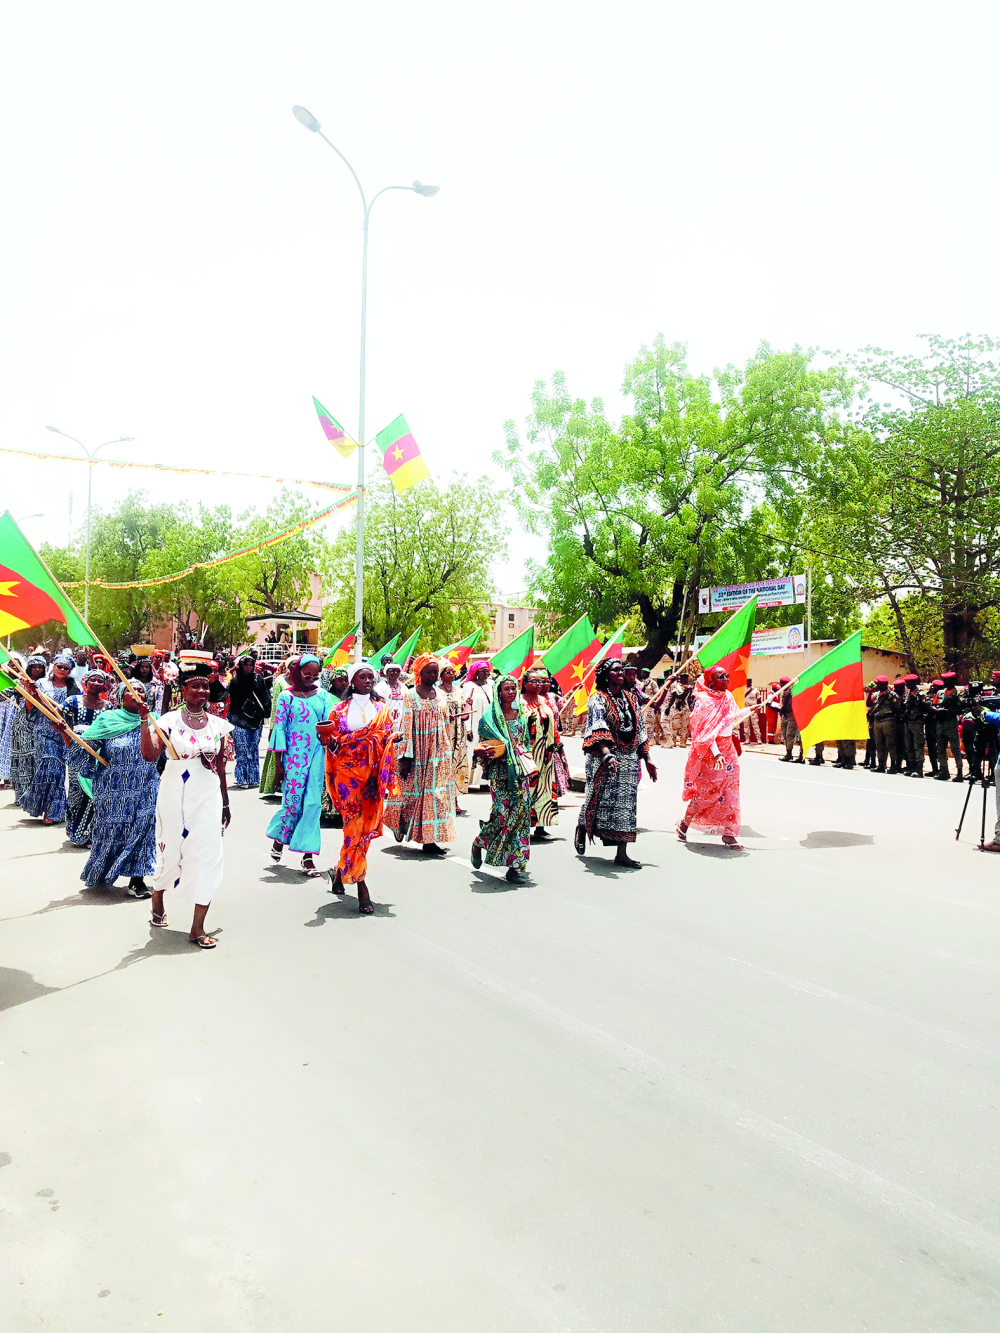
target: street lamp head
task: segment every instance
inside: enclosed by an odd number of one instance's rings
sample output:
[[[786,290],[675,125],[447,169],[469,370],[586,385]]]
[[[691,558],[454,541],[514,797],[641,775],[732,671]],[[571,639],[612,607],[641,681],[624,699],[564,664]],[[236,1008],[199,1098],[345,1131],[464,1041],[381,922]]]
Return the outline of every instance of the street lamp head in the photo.
[[[419,181],[414,181],[411,188],[417,193],[426,197],[431,197],[435,195],[439,192],[439,187],[432,185],[423,184]]]
[[[321,129],[321,124],[310,111],[303,107],[297,105],[292,108],[293,114],[298,121],[309,130],[313,132],[317,132]]]
[[[120,437],[119,442],[134,442],[134,437]]]
[[[62,433],[58,428],[48,425],[45,428],[49,431],[55,433]]]

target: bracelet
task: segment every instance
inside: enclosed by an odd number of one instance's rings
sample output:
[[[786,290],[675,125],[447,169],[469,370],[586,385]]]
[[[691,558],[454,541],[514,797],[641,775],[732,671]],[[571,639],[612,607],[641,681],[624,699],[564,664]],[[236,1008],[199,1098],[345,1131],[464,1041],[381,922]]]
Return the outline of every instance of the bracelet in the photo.
[[[228,803],[224,803],[222,807],[223,810],[226,811],[230,809],[230,805]]]

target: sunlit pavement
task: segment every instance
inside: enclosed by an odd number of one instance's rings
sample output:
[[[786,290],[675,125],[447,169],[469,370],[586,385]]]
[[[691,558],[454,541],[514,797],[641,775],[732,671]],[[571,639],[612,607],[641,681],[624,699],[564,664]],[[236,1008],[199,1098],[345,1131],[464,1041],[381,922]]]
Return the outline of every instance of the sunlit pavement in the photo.
[[[220,948],[202,954],[177,930],[151,931],[148,906],[111,891],[79,892],[83,854],[0,798],[1,903],[0,1028],[0,1305],[6,1330],[403,1333],[529,1330],[937,1333],[997,1327],[1000,1260],[997,1082],[1000,1065],[1000,859],[977,852],[982,794],[974,792],[961,843],[953,840],[965,791],[956,785],[777,763],[777,752],[743,757],[743,854],[701,835],[676,843],[683,751],[655,751],[661,782],[640,784],[639,871],[616,870],[603,847],[577,859],[570,841],[579,798],[567,798],[555,842],[533,848],[527,887],[471,867],[468,848],[488,798],[471,794],[457,845],[442,863],[383,839],[371,854],[372,919],[286,864],[272,867],[263,830],[274,808],[252,792],[234,793],[225,885],[209,915]],[[322,866],[335,862],[340,834],[326,830]]]

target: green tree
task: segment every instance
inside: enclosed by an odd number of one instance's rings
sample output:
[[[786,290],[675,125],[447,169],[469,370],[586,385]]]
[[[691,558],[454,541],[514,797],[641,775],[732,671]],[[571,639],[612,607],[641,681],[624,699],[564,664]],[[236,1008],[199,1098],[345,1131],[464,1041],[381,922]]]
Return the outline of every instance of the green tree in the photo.
[[[477,627],[488,628],[488,606],[494,595],[489,566],[505,556],[508,531],[502,520],[502,497],[485,477],[473,482],[458,476],[443,490],[427,480],[398,497],[389,479],[379,480],[366,491],[364,635],[366,649],[376,648],[397,633],[405,635],[422,625],[421,648],[436,647],[465,636]],[[322,637],[325,643],[337,639],[354,624],[355,582],[355,527],[349,524],[331,543],[324,567],[325,589],[330,600],[324,614]]]
[[[699,585],[735,582],[790,572],[787,551],[771,515],[802,501],[811,468],[841,428],[836,409],[849,406],[849,384],[840,369],[815,370],[807,351],[774,352],[764,344],[742,370],[730,365],[708,377],[689,373],[684,347],[659,338],[626,368],[623,388],[634,407],[615,429],[600,402],[571,398],[562,374],[535,385],[525,445],[512,422],[506,422],[507,448],[495,456],[513,480],[513,501],[525,528],[548,537],[548,556],[544,564],[528,564],[529,587],[536,602],[566,623],[586,611],[601,627],[637,613],[648,641],[639,662],[651,666],[676,638],[686,589],[689,605]]]
[[[1000,544],[1000,366],[990,358],[996,347],[990,338],[946,340],[931,335],[924,357],[897,357],[878,349],[867,349],[851,360],[864,388],[855,427],[827,445],[821,465],[814,473],[807,523],[809,545],[843,567],[859,602],[885,600],[896,626],[896,638],[914,670],[923,658],[923,639],[912,637],[911,625],[926,626],[930,607],[940,619],[944,662],[964,676],[980,657],[984,629],[1000,608],[1000,577],[996,557]],[[894,392],[895,403],[875,402],[872,391],[875,386]],[[925,600],[929,609],[917,617],[912,596]]]

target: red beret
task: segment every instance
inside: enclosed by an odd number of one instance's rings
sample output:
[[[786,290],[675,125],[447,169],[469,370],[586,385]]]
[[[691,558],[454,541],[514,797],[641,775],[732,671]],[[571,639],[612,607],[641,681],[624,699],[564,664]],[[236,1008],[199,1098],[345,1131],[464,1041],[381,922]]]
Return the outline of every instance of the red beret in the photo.
[[[887,675],[878,675],[875,679],[876,683],[888,683],[889,679]]]
[[[950,671],[942,674],[942,681],[945,682],[957,679],[955,671]]]
[[[943,687],[944,682],[939,678],[935,678],[931,683],[932,686],[939,687]]]
[[[911,673],[904,678],[906,683],[910,683],[915,682],[919,683],[919,677],[916,673]]]
[[[791,682],[791,678],[787,676],[781,676],[779,679],[779,684],[787,684]]]

